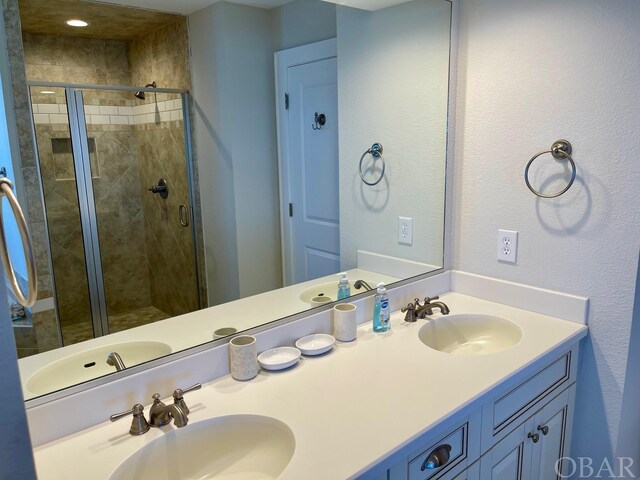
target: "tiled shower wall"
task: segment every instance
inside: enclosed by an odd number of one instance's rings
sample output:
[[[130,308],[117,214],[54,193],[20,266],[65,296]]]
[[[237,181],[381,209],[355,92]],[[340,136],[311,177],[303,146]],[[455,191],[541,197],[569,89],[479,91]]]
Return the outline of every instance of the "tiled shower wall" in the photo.
[[[168,109],[176,110],[180,102],[179,96],[163,94],[154,95],[148,93],[143,105],[134,108],[142,109],[143,116],[134,116],[138,133],[138,153],[141,177],[146,184],[156,184],[161,177],[167,181],[170,194],[165,201],[156,195],[143,197],[145,216],[145,230],[147,241],[147,254],[149,259],[152,305],[171,315],[178,315],[199,308],[199,303],[193,241],[190,228],[182,227],[178,219],[178,209],[181,204],[189,205],[187,170],[183,160],[185,156],[184,127],[182,115],[176,120]],[[145,85],[154,81],[161,87],[191,89],[187,19],[177,22],[128,43],[132,85]]]

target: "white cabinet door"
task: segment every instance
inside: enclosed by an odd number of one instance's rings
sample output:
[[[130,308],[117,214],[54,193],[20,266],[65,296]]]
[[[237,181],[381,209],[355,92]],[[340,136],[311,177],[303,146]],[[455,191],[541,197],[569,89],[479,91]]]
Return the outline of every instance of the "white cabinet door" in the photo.
[[[478,461],[471,466],[463,472],[456,476],[454,480],[480,480],[480,462]]]
[[[560,459],[565,456],[565,452],[568,448],[566,440],[566,433],[570,427],[570,395],[573,389],[568,389],[547,405],[534,416],[534,429],[540,436],[540,441],[534,445],[532,453],[532,480],[549,480],[563,478],[559,475],[562,471],[562,465]]]
[[[480,459],[480,471],[482,480],[527,480],[530,478],[531,456],[531,451],[534,439],[538,441],[540,436],[533,438],[532,428],[533,426],[533,419],[529,419],[504,438]]]

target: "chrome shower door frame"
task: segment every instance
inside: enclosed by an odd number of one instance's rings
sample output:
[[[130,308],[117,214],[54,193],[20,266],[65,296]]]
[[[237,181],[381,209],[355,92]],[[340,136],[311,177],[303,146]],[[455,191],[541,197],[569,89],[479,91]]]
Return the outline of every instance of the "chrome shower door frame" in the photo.
[[[88,286],[89,299],[94,337],[110,334],[109,320],[98,228],[98,221],[93,186],[83,94],[83,90],[136,91],[177,94],[181,95],[183,114],[183,122],[189,199],[190,203],[190,225],[193,242],[198,308],[204,308],[202,295],[203,279],[201,275],[204,270],[199,253],[199,241],[198,230],[201,226],[200,221],[194,218],[194,207],[196,203],[196,179],[191,139],[190,96],[188,91],[180,89],[139,87],[51,82],[27,81],[28,87],[64,88],[66,100],[79,205],[80,221],[83,234],[83,245]],[[52,281],[56,305],[56,315],[58,315],[57,296],[54,277]],[[48,258],[52,258],[50,250]]]
[[[109,333],[109,325],[99,239],[95,200],[93,189],[88,142],[88,133],[86,127],[85,112],[82,91],[71,87],[65,87],[73,154],[73,158],[76,177],[81,224],[83,233],[83,239],[92,322],[95,338]]]

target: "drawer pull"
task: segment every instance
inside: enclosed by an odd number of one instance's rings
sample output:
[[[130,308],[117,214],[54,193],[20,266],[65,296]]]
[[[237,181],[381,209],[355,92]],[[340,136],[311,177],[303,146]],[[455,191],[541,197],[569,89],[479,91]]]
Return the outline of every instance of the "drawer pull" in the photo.
[[[539,434],[530,432],[527,436],[527,438],[531,438],[534,444],[538,442],[540,438]]]
[[[542,434],[546,436],[549,432],[549,427],[547,426],[538,425],[537,430],[542,432]]]
[[[443,466],[449,461],[450,457],[451,445],[445,444],[437,447],[429,454],[422,465],[421,470],[433,470],[439,468]]]

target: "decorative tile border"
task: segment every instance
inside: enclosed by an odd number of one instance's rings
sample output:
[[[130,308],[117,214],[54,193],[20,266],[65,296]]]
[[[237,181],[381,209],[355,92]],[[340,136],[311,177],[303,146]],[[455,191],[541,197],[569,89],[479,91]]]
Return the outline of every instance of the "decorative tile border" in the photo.
[[[112,125],[132,125],[149,124],[172,121],[183,120],[182,99],[176,99],[133,106],[105,106],[85,105],[85,117],[87,124]],[[68,124],[67,105],[49,104],[32,104],[35,124]]]

